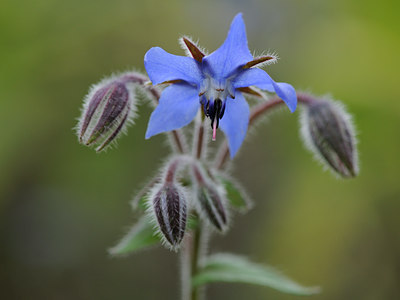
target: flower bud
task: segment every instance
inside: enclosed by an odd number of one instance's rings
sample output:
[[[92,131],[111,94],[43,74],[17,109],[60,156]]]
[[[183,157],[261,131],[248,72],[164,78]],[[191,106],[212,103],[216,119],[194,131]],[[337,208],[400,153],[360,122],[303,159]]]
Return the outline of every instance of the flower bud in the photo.
[[[222,232],[226,230],[228,225],[228,213],[226,205],[227,201],[225,196],[225,192],[222,185],[220,185],[218,181],[213,180],[205,176],[205,172],[201,170],[198,166],[193,166],[193,172],[195,180],[198,183],[195,187],[197,202],[201,212],[207,219],[217,230]]]
[[[156,187],[156,191],[151,198],[152,202],[152,210],[157,221],[157,224],[164,241],[174,249],[178,247],[182,240],[186,229],[187,211],[186,201],[182,189],[177,185],[171,182],[166,182],[160,187]]]
[[[304,108],[301,119],[301,132],[306,145],[317,157],[321,161],[331,169],[343,177],[355,177],[358,173],[356,141],[354,128],[351,122],[351,117],[339,103],[326,100],[318,100],[314,99]]]
[[[125,82],[117,79],[112,79],[101,82],[93,87],[88,95],[85,99],[84,106],[82,110],[82,115],[79,122],[77,131],[80,143],[89,146],[96,146],[96,151],[101,151],[119,136],[124,130],[129,122],[131,121],[134,109],[133,104],[133,95],[128,89]]]
[[[227,215],[224,203],[225,202],[217,190],[209,186],[205,186],[198,189],[198,200],[205,214],[212,225],[217,229],[222,232],[226,230],[228,222]]]

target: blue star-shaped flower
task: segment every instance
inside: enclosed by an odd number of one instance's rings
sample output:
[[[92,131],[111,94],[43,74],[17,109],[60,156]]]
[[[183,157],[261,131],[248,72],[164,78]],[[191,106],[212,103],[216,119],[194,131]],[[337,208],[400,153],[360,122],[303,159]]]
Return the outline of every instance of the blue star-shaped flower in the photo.
[[[189,40],[184,40],[193,57],[187,57],[172,55],[158,47],[151,48],[144,57],[144,64],[149,77],[153,84],[158,84],[166,82],[173,82],[162,93],[159,103],[150,118],[145,138],[147,139],[154,135],[183,127],[192,121],[202,106],[206,116],[210,118],[213,131],[213,140],[217,129],[219,125],[227,137],[231,156],[234,157],[241,145],[246,135],[249,119],[249,106],[242,94],[241,90],[250,86],[256,86],[261,89],[276,93],[287,105],[292,113],[296,109],[297,101],[296,93],[293,87],[287,83],[277,83],[264,71],[253,66],[268,59],[268,57],[253,58],[248,48],[245,26],[241,12],[233,20],[227,37],[222,46],[212,53],[206,56],[193,44]]]

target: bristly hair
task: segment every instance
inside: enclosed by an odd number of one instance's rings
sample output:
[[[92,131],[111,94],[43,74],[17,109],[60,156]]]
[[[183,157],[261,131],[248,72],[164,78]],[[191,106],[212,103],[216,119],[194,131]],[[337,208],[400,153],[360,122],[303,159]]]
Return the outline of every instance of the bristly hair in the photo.
[[[299,129],[301,139],[305,148],[311,152],[312,152],[314,160],[315,160],[322,166],[324,171],[328,170],[337,178],[342,178],[325,160],[320,153],[313,141],[309,131],[307,129],[308,116],[305,108],[303,108],[300,114],[299,119],[300,124]],[[320,97],[316,97],[322,101],[326,101],[330,103],[339,113],[343,118],[347,125],[350,130],[349,131],[352,140],[354,144],[353,159],[355,172],[358,173],[360,168],[359,165],[359,160],[357,148],[358,141],[357,136],[357,131],[354,124],[352,116],[348,112],[344,103],[334,99],[331,95],[328,94]]]
[[[253,57],[255,58],[265,56],[269,56],[272,58],[256,65],[257,67],[262,68],[266,66],[271,65],[277,63],[280,58],[279,57],[276,51],[272,51],[268,50],[269,51],[264,51],[259,54],[258,54],[255,52],[253,52]]]
[[[184,37],[185,38],[195,45],[206,57],[208,55],[208,51],[204,48],[199,45],[199,40],[198,38],[195,42],[191,37],[186,35],[183,35],[179,37],[178,42],[180,46],[185,52],[186,56],[191,57],[193,56],[187,47],[184,41]]]
[[[191,201],[190,206],[194,207],[201,217],[201,219],[206,220],[210,228],[219,233],[223,233],[223,234],[227,232],[231,223],[231,217],[229,203],[226,196],[226,192],[225,188],[219,180],[212,180],[206,173],[201,164],[197,162],[194,165],[200,173],[204,181],[203,184],[198,183],[192,170],[191,175],[193,184],[191,192]],[[215,190],[219,197],[219,200],[221,200],[221,204],[224,209],[226,219],[226,223],[223,225],[222,230],[217,230],[210,220],[208,215],[204,208],[201,204],[198,197],[200,190],[205,187],[209,187]]]
[[[158,172],[159,176],[155,177],[157,182],[150,188],[146,196],[146,212],[149,217],[150,221],[153,226],[155,234],[160,238],[162,244],[167,248],[176,252],[180,249],[180,245],[173,245],[169,242],[161,231],[160,226],[158,222],[156,213],[154,207],[153,202],[157,195],[165,184],[164,180],[165,180],[167,174],[168,168],[173,160],[180,158],[182,163],[188,158],[181,156],[169,156],[165,161],[162,168]],[[172,183],[178,194],[180,199],[185,202],[186,210],[186,224],[188,217],[188,212],[190,209],[190,205],[186,199],[189,199],[187,189],[181,185],[177,179],[178,175],[176,175]],[[182,166],[178,166],[176,173],[178,173]]]
[[[83,104],[80,109],[81,116],[75,119],[79,122],[73,129],[78,137],[78,141],[80,136],[80,132],[84,119],[84,113],[88,108],[90,102],[93,97],[100,87],[107,85],[132,72],[133,71],[125,71],[127,72],[112,73],[112,75],[105,77],[97,83],[91,85],[88,92],[84,98]],[[117,146],[117,142],[120,137],[126,134],[129,127],[134,124],[134,120],[137,116],[137,112],[138,100],[136,96],[136,90],[137,84],[131,83],[127,83],[126,87],[128,90],[129,97],[128,102],[130,104],[127,118],[124,125],[116,138],[115,138],[105,147],[100,151],[95,150],[97,153],[102,152],[107,152],[107,150]],[[99,138],[100,141],[105,134],[102,133]],[[87,128],[86,131],[92,130],[94,128]],[[113,126],[118,126],[118,124],[113,124]]]

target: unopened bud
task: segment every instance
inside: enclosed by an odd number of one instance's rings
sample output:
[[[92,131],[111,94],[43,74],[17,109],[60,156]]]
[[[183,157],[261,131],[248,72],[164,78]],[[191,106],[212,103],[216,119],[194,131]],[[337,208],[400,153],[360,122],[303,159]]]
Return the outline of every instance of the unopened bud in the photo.
[[[358,161],[356,145],[355,131],[351,121],[351,117],[339,103],[326,100],[315,100],[308,104],[303,111],[301,119],[301,132],[307,147],[316,154],[317,158],[327,165],[331,169],[343,177],[355,177],[358,173]]]
[[[214,188],[210,187],[200,187],[198,193],[198,199],[203,210],[207,216],[211,224],[221,232],[225,231],[227,227],[228,221],[225,207],[224,202],[220,194]]]
[[[82,110],[82,115],[79,122],[77,131],[80,143],[89,146],[96,146],[96,151],[101,151],[113,141],[123,132],[127,125],[131,121],[134,111],[133,96],[127,87],[126,83],[117,79],[112,79],[101,82],[93,87],[85,99],[84,106]]]
[[[186,201],[182,189],[173,183],[166,182],[162,186],[157,188],[156,192],[152,197],[152,209],[157,221],[158,227],[166,243],[171,246],[172,249],[177,249],[183,238],[186,229],[187,211]]]
[[[198,184],[195,186],[198,205],[202,213],[213,226],[218,230],[222,232],[226,230],[228,225],[228,213],[226,205],[227,201],[225,197],[225,193],[222,185],[220,185],[219,181],[214,181],[206,176],[205,172],[201,170],[198,166],[194,166],[193,169],[194,178]]]

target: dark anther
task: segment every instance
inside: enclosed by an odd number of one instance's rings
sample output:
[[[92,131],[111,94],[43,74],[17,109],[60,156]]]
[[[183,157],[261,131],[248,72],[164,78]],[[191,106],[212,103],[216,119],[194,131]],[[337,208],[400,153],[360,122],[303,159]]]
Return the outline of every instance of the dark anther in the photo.
[[[223,102],[221,110],[219,114],[219,119],[222,119],[223,116],[225,111],[226,103],[227,102]]]
[[[223,115],[225,110],[225,106],[220,99],[217,99],[213,102],[208,104],[210,105],[207,107],[207,111],[206,116],[210,118],[211,120],[211,128],[213,128],[214,122],[216,119],[217,125],[216,123],[216,128],[218,128],[219,124],[219,120],[221,119]]]
[[[206,114],[208,117],[209,113],[210,105],[210,101],[208,100],[206,104],[205,111],[206,109]]]

